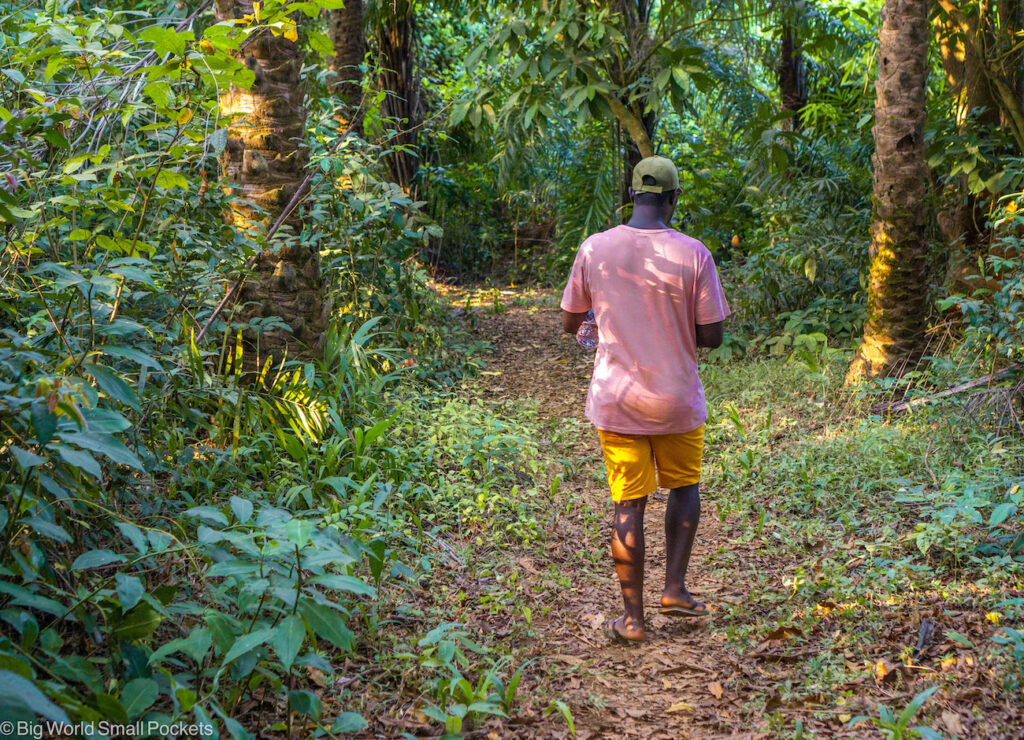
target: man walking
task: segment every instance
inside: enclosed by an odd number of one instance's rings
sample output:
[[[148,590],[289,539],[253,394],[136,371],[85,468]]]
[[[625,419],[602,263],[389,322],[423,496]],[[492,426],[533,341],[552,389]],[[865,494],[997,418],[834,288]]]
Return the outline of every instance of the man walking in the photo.
[[[730,313],[712,256],[702,243],[675,230],[669,226],[678,196],[678,173],[671,160],[648,156],[634,168],[632,184],[633,213],[629,223],[589,237],[579,249],[561,300],[564,331],[575,334],[591,309],[598,327],[599,343],[585,413],[599,432],[615,511],[611,550],[625,605],[625,615],[607,624],[605,631],[613,641],[639,642],[645,638],[643,602],[644,544],[643,519],[647,496],[660,486],[670,490],[665,519],[666,547],[666,578],[659,611],[672,616],[705,616],[710,612],[686,590],[685,576],[700,515],[699,486],[706,408],[703,388],[698,375],[696,347],[719,347],[723,340],[723,321]]]

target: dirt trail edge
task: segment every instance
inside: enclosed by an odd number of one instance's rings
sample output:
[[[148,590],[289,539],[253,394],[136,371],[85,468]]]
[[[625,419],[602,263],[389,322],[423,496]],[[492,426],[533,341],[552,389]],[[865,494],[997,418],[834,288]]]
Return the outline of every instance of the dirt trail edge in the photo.
[[[575,492],[584,506],[570,517],[567,529],[553,534],[546,562],[519,562],[526,572],[552,580],[544,571],[561,575],[560,587],[547,590],[544,603],[548,610],[534,620],[539,635],[532,649],[540,664],[555,674],[554,685],[568,701],[579,738],[621,737],[654,738],[766,738],[767,733],[741,718],[744,698],[724,689],[739,672],[738,656],[725,648],[725,636],[715,630],[715,606],[744,596],[733,584],[713,579],[706,558],[723,544],[715,508],[706,499],[688,578],[689,588],[712,609],[712,618],[696,620],[672,619],[656,613],[664,577],[665,540],[663,527],[666,492],[660,490],[648,503],[646,518],[645,604],[649,639],[642,646],[614,646],[602,634],[602,624],[622,614],[622,602],[608,549],[612,511],[596,434],[582,416],[594,355],[580,348],[571,336],[562,334],[560,313],[550,293],[527,297],[504,292],[487,308],[475,309],[477,328],[496,346],[480,385],[490,397],[532,399],[538,403],[540,415],[554,424],[566,419],[580,419],[579,470],[565,481],[554,505],[562,507],[566,491]]]

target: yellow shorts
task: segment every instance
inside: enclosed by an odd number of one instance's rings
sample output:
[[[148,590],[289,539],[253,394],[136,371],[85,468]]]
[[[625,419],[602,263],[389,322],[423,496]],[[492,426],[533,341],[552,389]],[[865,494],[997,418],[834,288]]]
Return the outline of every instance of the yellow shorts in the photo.
[[[604,457],[613,501],[619,502],[641,498],[657,490],[659,485],[664,488],[673,488],[695,484],[700,481],[701,461],[704,436],[704,424],[688,433],[646,436],[622,434],[598,429]]]

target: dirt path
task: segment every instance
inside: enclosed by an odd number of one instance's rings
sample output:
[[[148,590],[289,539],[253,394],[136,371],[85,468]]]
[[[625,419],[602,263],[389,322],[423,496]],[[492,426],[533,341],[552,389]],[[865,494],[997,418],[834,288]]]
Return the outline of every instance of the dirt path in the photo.
[[[715,631],[714,620],[677,620],[658,615],[654,608],[663,588],[665,545],[663,522],[666,492],[655,494],[647,507],[645,597],[649,640],[640,647],[610,645],[602,633],[602,624],[621,614],[622,603],[607,547],[611,510],[597,438],[589,426],[580,425],[580,468],[561,488],[575,492],[583,505],[560,521],[562,531],[555,533],[545,562],[519,560],[522,567],[546,584],[552,580],[544,571],[560,573],[566,587],[541,589],[537,613],[547,613],[534,621],[540,634],[533,652],[554,676],[554,687],[569,700],[579,738],[611,737],[661,738],[762,737],[766,733],[750,731],[749,716],[738,727],[743,699],[722,688],[739,674],[738,657],[725,650],[725,636]],[[497,295],[502,310],[476,309],[477,325],[496,348],[481,383],[485,393],[492,397],[532,398],[538,402],[540,415],[555,424],[567,419],[581,419],[594,355],[579,348],[572,337],[561,333],[560,314],[550,294],[523,295],[506,292]],[[706,503],[687,581],[696,596],[711,605],[745,597],[734,585],[715,578],[707,559],[723,544],[714,507]]]

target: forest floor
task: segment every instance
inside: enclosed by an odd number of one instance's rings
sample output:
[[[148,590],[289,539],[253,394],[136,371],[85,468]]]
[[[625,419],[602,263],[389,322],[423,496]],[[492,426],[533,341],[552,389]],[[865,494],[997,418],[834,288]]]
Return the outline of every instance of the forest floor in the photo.
[[[1023,475],[1021,442],[948,414],[925,412],[902,420],[874,418],[841,391],[841,367],[816,373],[784,360],[747,360],[703,368],[710,406],[701,523],[688,579],[690,589],[713,610],[710,619],[677,620],[655,613],[664,575],[663,492],[654,495],[647,508],[646,597],[649,639],[641,646],[609,645],[601,626],[621,613],[621,600],[606,547],[612,512],[597,437],[582,415],[593,358],[562,331],[554,292],[449,291],[451,304],[494,349],[471,391],[496,404],[535,404],[540,418],[569,441],[561,480],[551,502],[552,525],[540,547],[491,554],[516,592],[505,623],[526,621],[528,630],[515,632],[471,593],[460,617],[498,639],[511,634],[506,650],[528,663],[514,719],[488,722],[470,737],[570,737],[569,719],[578,738],[876,737],[890,707],[898,717],[921,690],[938,687],[909,725],[924,724],[946,737],[1019,738],[1024,706],[1024,654],[1015,658],[995,640],[1009,624],[1020,626],[1024,571],[1016,559],[976,557],[973,544],[992,537],[972,524],[936,524],[929,502],[956,498],[965,487],[978,492],[1000,490]],[[875,722],[851,723],[860,714]]]
[[[711,620],[676,620],[655,613],[648,617],[646,643],[641,647],[611,645],[603,633],[603,624],[621,615],[622,601],[606,550],[612,512],[598,438],[582,415],[594,354],[581,349],[571,337],[561,332],[561,314],[544,294],[527,297],[506,293],[498,311],[484,311],[478,319],[482,333],[496,346],[482,383],[487,394],[536,401],[540,415],[557,422],[578,421],[578,470],[560,486],[559,495],[573,497],[577,504],[550,535],[544,559],[518,558],[518,565],[535,577],[533,587],[543,615],[533,621],[538,635],[531,650],[543,666],[558,678],[550,685],[563,695],[572,712],[578,738],[607,737],[675,738],[701,736],[756,737],[760,733],[736,729],[738,717],[731,705],[738,697],[725,695],[724,684],[737,676],[736,656],[727,652],[724,635],[711,630]],[[709,566],[708,556],[726,543],[717,519],[706,511],[693,555],[689,584],[697,597],[714,605],[744,594]],[[647,506],[645,592],[648,613],[661,595],[664,576],[665,539],[662,525],[666,496],[663,491],[654,495]],[[562,584],[544,577],[555,569],[566,579]],[[558,731],[551,725],[538,733]],[[584,547],[592,557],[579,557]]]

